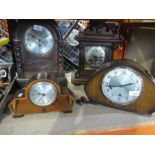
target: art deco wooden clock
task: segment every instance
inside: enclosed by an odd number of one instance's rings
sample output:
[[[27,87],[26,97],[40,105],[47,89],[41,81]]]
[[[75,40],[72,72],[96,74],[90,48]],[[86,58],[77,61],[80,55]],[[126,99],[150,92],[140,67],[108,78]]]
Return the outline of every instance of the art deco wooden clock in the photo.
[[[24,115],[27,114],[37,113],[54,111],[71,112],[72,112],[72,109],[74,101],[74,97],[70,90],[68,89],[67,85],[67,81],[63,81],[66,80],[61,78],[55,74],[51,74],[44,72],[42,73],[38,73],[34,76],[32,78],[27,85],[27,86],[22,89],[18,90],[14,98],[9,105],[9,108],[11,112],[14,117],[19,117]]]
[[[104,64],[105,63],[113,60],[115,51],[116,50],[123,44],[124,40],[123,36],[120,34],[120,30],[119,26],[115,23],[105,23],[102,20],[102,24],[98,25],[100,24],[95,25],[91,23],[90,24],[86,29],[85,31],[80,33],[78,37],[76,38],[79,42],[80,55],[79,58],[79,66],[78,70],[74,73],[72,75],[72,83],[77,85],[84,84],[92,74],[95,71],[101,68]],[[125,52],[123,51],[124,47],[121,47],[122,53]],[[93,22],[96,23],[96,21]]]
[[[88,97],[91,101],[94,101],[100,103],[104,105],[113,107],[121,109],[135,112],[143,114],[149,114],[155,111],[155,95],[154,97],[155,86],[153,77],[144,69],[136,63],[130,60],[119,60],[121,61],[117,61],[106,64],[105,68],[95,74],[88,82],[85,86],[85,90]]]

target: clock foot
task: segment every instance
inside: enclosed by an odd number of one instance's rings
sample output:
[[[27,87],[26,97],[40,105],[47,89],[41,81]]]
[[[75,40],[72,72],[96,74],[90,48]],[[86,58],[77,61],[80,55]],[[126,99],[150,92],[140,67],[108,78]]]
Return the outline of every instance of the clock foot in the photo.
[[[152,113],[145,113],[143,114],[139,113],[140,115],[148,117],[152,117]]]
[[[63,113],[72,113],[72,110],[67,110],[69,111],[63,111]]]
[[[90,102],[85,96],[81,96],[80,98],[76,99],[76,101],[75,102],[80,105],[87,104]]]
[[[25,115],[13,115],[13,118],[20,118],[24,116]]]
[[[82,84],[73,84],[76,86],[80,86]]]

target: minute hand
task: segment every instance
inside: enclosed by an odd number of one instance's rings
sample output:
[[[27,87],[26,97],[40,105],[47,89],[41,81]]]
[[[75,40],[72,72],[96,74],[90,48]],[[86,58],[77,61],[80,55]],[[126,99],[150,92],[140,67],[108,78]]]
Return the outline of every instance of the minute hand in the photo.
[[[124,87],[129,86],[134,84],[136,83],[127,83],[129,84],[119,85],[104,85],[107,87]]]

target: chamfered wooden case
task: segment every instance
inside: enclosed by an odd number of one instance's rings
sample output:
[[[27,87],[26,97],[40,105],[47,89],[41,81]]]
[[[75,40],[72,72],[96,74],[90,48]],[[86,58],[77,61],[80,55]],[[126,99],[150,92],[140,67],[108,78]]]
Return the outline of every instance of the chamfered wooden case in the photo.
[[[19,116],[27,114],[38,113],[54,111],[71,112],[72,110],[73,103],[74,101],[74,97],[70,94],[68,89],[67,88],[61,89],[60,86],[53,81],[45,79],[40,79],[42,80],[37,80],[32,82],[25,88],[23,90],[24,95],[21,97],[17,97],[18,92],[15,97],[9,105],[9,108],[13,116]],[[57,99],[51,105],[42,107],[43,106],[38,106],[32,103],[29,98],[29,91],[32,85],[36,83],[37,82],[43,82],[41,81],[48,82],[49,82],[53,84],[57,89],[58,94],[57,95]]]
[[[103,69],[98,72],[95,73],[86,84],[85,86],[85,90],[86,94],[90,101],[102,104],[106,106],[108,106],[124,110],[135,112],[143,114],[149,114],[155,111],[155,94],[154,96],[155,89],[155,85],[153,82],[153,77],[142,67],[133,61],[129,60],[119,60],[109,63],[107,63]],[[106,74],[108,72],[112,69],[118,66],[127,66],[132,68],[137,71],[140,75],[143,81],[143,90],[141,96],[133,103],[126,105],[119,105],[108,100],[104,95],[101,88],[103,78]]]

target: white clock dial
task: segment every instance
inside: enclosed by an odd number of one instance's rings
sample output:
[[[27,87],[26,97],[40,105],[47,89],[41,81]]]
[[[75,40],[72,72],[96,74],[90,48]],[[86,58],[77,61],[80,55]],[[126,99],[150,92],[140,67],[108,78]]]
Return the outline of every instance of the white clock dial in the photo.
[[[87,63],[92,67],[98,67],[104,63],[105,59],[105,54],[106,56],[105,52],[106,48],[104,47],[96,46],[91,47],[87,52],[86,50],[85,58]]]
[[[30,53],[44,56],[45,55],[47,54],[53,49],[54,43],[53,35],[51,33],[46,27],[38,25],[34,25],[30,27],[26,30],[24,39],[24,43],[26,48]]]
[[[41,106],[47,106],[51,104],[56,100],[57,96],[57,90],[55,86],[51,83],[47,82],[38,82],[36,83],[30,88],[29,95],[31,102],[36,105]]]
[[[141,77],[138,72],[137,72],[133,69],[130,67],[116,67],[107,73],[104,77],[102,83],[102,90],[105,97],[109,99],[111,102],[122,105],[127,105],[134,102],[135,101],[139,98],[142,92],[143,88],[143,82]]]

